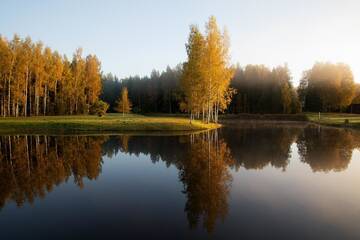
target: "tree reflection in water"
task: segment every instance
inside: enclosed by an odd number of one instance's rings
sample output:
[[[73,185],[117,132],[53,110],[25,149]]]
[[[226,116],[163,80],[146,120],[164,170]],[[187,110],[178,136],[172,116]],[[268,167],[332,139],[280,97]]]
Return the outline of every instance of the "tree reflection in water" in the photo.
[[[190,226],[192,228],[196,227],[201,218],[204,228],[209,232],[214,231],[216,220],[219,219],[224,220],[228,210],[228,198],[232,177],[229,171],[229,166],[233,166],[234,162],[229,149],[226,143],[223,139],[219,139],[217,131],[212,131],[204,134],[196,135],[191,135],[191,142],[188,155],[182,162],[180,169],[180,179],[184,185],[184,192],[187,196],[187,200],[185,208]]]
[[[14,200],[18,206],[22,206],[24,202],[32,203],[36,197],[44,198],[46,193],[52,191],[55,185],[68,181],[69,177],[73,177],[75,182],[79,187],[83,188],[83,178],[96,179],[101,171],[101,145],[108,137],[61,136],[59,137],[41,136],[1,136],[0,139],[0,207],[3,207],[7,200]]]
[[[228,144],[235,159],[236,168],[244,167],[246,169],[258,169],[260,170],[269,165],[282,169],[284,172],[288,166],[291,155],[291,145],[296,139],[297,135],[301,132],[301,128],[293,127],[289,126],[275,127],[273,125],[269,126],[253,126],[252,125],[245,127],[231,128],[223,129],[222,133]]]
[[[227,213],[228,207],[228,197],[232,178],[228,168],[235,164],[231,152],[224,139],[219,137],[217,130],[204,133],[180,136],[169,136],[165,137],[157,136],[152,136],[130,137],[126,135],[122,135],[112,139],[105,144],[103,148],[107,149],[107,154],[111,156],[119,150],[126,153],[138,155],[141,153],[148,155],[153,162],[164,161],[167,166],[174,165],[179,171],[179,179],[183,184],[184,188],[183,192],[187,198],[185,208],[190,228],[195,228],[201,221],[205,229],[210,233],[215,227],[216,219],[224,219]]]
[[[58,185],[72,179],[80,188],[84,187],[84,178],[92,180],[97,178],[101,172],[102,166],[102,157],[106,155],[111,158],[119,152],[137,156],[141,154],[148,155],[152,162],[164,161],[167,166],[175,166],[179,171],[179,179],[183,185],[183,192],[186,196],[185,210],[190,228],[195,228],[200,224],[209,232],[213,231],[217,222],[225,219],[228,211],[228,201],[232,177],[230,168],[259,169],[270,166],[286,171],[291,155],[291,145],[296,143],[301,161],[309,165],[313,171],[342,171],[347,168],[352,156],[353,149],[360,147],[360,134],[349,130],[317,127],[264,127],[225,128],[218,131],[213,131],[197,134],[178,136],[132,136],[128,135],[112,136],[0,136],[0,209],[8,202],[16,202],[18,206],[22,206],[25,202],[33,203],[36,198],[43,198]]]
[[[348,166],[352,157],[352,151],[360,146],[360,135],[353,131],[335,128],[325,128],[319,127],[317,128],[305,128],[298,137],[297,144],[299,153],[302,161],[310,165],[311,169],[315,172],[322,171],[322,172],[337,171],[344,171]]]

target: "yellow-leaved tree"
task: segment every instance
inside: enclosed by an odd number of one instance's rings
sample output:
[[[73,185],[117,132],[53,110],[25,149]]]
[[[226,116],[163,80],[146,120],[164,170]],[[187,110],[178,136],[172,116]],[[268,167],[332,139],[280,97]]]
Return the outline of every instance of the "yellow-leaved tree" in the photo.
[[[225,111],[231,100],[234,90],[229,87],[232,78],[234,74],[234,68],[230,65],[229,48],[229,39],[226,30],[222,33],[218,27],[214,16],[211,16],[206,26],[206,33],[204,37],[196,26],[191,26],[189,39],[186,45],[188,59],[184,66],[181,84],[185,95],[185,103],[181,105],[190,113],[191,121],[195,116],[199,117],[202,115],[203,120],[217,122],[219,112]]]
[[[185,102],[182,102],[181,105],[182,110],[186,110],[190,115],[190,123],[196,115],[201,112],[205,101],[204,95],[203,88],[204,81],[202,72],[203,57],[205,45],[205,40],[203,36],[199,30],[197,26],[192,25],[190,28],[190,33],[188,41],[186,48],[188,57],[188,61],[184,64],[183,69],[183,75],[181,79],[181,83],[185,96]]]
[[[85,58],[82,57],[82,50],[78,49],[74,55],[72,61],[69,61],[67,57],[62,55],[56,51],[52,51],[49,47],[45,47],[41,42],[33,43],[30,37],[23,39],[15,34],[12,40],[8,40],[0,35],[0,113],[1,117],[12,116],[16,117],[21,116],[75,114],[79,114],[88,113],[91,107],[95,108],[99,105],[98,100],[102,87],[100,62],[95,55],[89,55]]]
[[[123,113],[123,117],[125,113],[130,113],[132,108],[132,104],[128,96],[128,89],[125,87],[123,87],[120,96],[117,102],[117,106],[115,108],[116,111],[120,113]]]

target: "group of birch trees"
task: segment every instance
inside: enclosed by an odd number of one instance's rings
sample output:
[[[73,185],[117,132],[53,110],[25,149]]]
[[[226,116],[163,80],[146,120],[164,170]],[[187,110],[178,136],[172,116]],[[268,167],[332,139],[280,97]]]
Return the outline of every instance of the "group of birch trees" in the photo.
[[[192,25],[190,28],[190,33],[188,41],[186,45],[187,54],[188,58],[183,67],[183,75],[181,81],[185,101],[181,102],[181,108],[190,114],[190,119],[198,118],[202,117],[205,122],[218,122],[218,113],[226,109],[231,100],[234,90],[228,87],[234,74],[234,68],[229,63],[229,40],[226,31],[221,32],[217,25],[215,17],[211,16],[206,26],[206,32],[204,36],[197,26]]]
[[[49,47],[45,47],[41,42],[33,43],[29,37],[23,39],[16,35],[9,41],[0,35],[0,112],[1,116],[27,116],[88,113],[90,107],[96,102],[101,91],[101,86],[100,63],[95,55],[89,55],[85,58],[82,57],[82,49],[77,49],[71,61],[65,56],[60,55],[57,51],[52,51]]]

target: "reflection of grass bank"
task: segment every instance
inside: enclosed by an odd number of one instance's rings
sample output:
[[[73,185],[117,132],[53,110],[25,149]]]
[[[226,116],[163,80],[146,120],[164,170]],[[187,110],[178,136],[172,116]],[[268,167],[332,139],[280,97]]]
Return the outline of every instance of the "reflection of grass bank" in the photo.
[[[323,125],[329,126],[340,127],[360,128],[360,115],[358,114],[337,113],[321,113],[320,116],[320,120],[319,118],[319,114],[317,113],[306,113],[307,118],[308,117],[309,121]]]
[[[218,128],[220,124],[206,124],[199,121],[193,121],[191,125],[188,118],[181,117],[147,116],[128,114],[123,117],[122,114],[108,114],[107,116],[101,117],[85,115],[67,116],[53,116],[8,118],[0,118],[0,133],[10,133],[14,132],[23,133],[29,133],[50,132],[54,133],[69,132],[93,132],[97,131],[101,132],[142,131],[185,131],[202,130]]]

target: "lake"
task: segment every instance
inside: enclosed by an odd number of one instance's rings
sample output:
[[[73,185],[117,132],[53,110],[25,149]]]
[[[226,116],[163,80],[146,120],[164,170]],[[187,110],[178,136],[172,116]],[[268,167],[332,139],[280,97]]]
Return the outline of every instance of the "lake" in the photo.
[[[68,135],[64,136],[30,135],[0,136],[0,227],[1,239],[68,239],[73,238],[100,239],[112,238],[121,239],[262,239],[360,239],[360,131],[295,124],[250,123],[246,124],[230,124],[220,129],[206,132],[188,134],[112,135]]]

